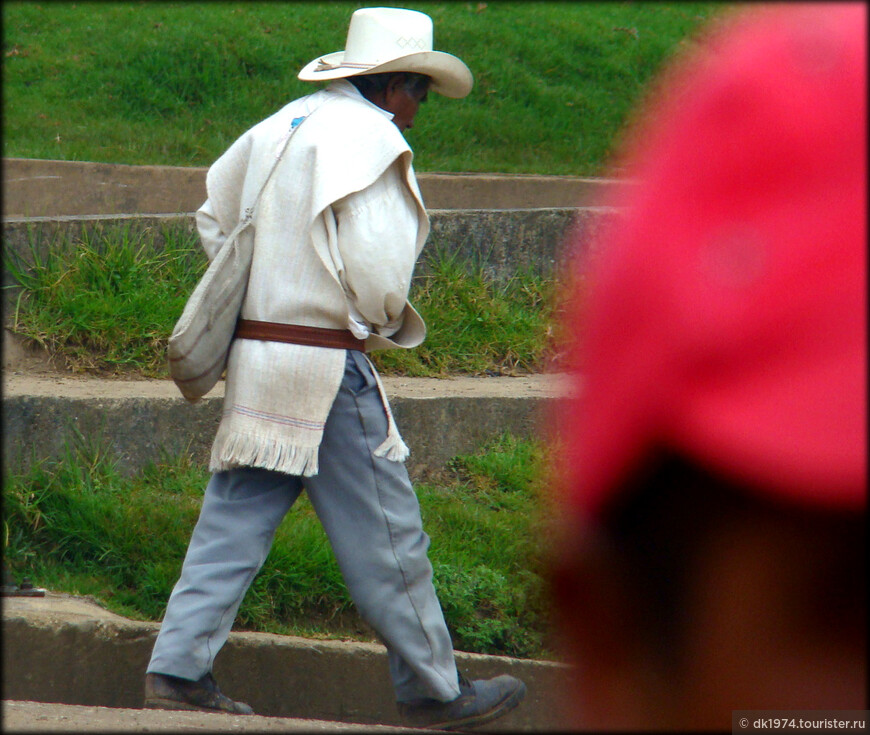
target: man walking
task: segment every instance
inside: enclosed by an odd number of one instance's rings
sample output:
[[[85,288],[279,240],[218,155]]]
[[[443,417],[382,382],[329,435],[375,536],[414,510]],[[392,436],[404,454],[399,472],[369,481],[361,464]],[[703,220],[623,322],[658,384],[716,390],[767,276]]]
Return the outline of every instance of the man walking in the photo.
[[[459,58],[432,50],[432,21],[421,12],[390,8],[365,8],[352,14],[345,50],[312,60],[298,75],[305,81],[330,80],[330,86],[294,101],[241,136],[211,168],[207,176],[208,199],[196,215],[205,252],[213,259],[257,192],[262,191],[254,216],[254,255],[235,340],[228,361],[223,417],[212,450],[210,480],[179,579],[172,593],[146,674],[145,707],[251,714],[251,707],[222,695],[211,673],[214,660],[227,638],[242,599],[269,552],[275,529],[304,489],[321,520],[357,609],[385,641],[400,714],[408,724],[436,728],[465,728],[493,720],[513,709],[525,695],[525,684],[510,676],[469,682],[457,672],[450,638],[434,588],[418,503],[403,463],[409,452],[396,428],[379,376],[364,353],[369,349],[418,346],[426,335],[424,322],[406,299],[414,265],[429,232],[428,220],[412,168],[412,153],[403,136],[430,90],[458,99],[470,93],[473,75]]]

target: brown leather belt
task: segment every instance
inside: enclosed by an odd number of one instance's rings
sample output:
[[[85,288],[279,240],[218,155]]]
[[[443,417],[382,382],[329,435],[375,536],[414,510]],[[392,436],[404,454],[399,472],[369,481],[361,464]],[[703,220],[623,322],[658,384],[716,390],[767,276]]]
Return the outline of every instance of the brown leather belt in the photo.
[[[235,334],[236,338],[250,339],[280,342],[312,346],[365,351],[365,340],[356,338],[349,330],[334,329],[242,319],[238,319]]]

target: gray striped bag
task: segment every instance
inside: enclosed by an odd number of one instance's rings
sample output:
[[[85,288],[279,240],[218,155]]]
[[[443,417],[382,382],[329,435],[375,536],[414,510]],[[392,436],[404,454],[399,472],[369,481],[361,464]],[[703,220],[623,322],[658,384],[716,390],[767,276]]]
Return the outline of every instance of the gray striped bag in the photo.
[[[298,117],[292,121],[290,129],[279,144],[276,159],[254,201],[245,211],[242,219],[228,237],[191,294],[168,342],[168,358],[170,375],[184,397],[192,403],[202,398],[215,386],[225,368],[237,321],[246,292],[253,254],[253,233],[250,229],[256,206],[290,139],[305,117]]]

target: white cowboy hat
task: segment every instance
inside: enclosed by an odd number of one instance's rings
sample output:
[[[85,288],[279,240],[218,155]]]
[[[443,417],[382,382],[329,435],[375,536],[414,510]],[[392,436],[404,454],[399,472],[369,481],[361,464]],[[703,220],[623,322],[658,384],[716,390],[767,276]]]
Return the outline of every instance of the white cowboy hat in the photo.
[[[329,80],[364,74],[370,74],[393,71],[402,71],[426,74],[432,78],[431,89],[447,97],[458,98],[466,96],[473,86],[473,77],[467,66],[458,58],[450,54],[433,50],[433,24],[430,16],[417,11],[395,8],[365,8],[354,11],[350,21],[345,50],[321,56],[308,64],[299,72],[298,79],[305,81]]]

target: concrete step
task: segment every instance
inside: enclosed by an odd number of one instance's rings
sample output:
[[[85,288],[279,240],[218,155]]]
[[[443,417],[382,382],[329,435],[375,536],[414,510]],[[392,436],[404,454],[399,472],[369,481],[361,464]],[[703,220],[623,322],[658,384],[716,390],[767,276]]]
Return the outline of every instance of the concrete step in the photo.
[[[65,443],[78,434],[103,442],[119,459],[120,468],[131,472],[162,456],[186,453],[205,466],[221,414],[224,384],[221,380],[210,395],[195,405],[187,403],[170,380],[147,380],[133,381],[70,377],[54,373],[35,373],[6,368],[3,377],[3,452],[7,468],[21,467],[36,459],[62,457]],[[440,379],[384,377],[384,383],[398,426],[412,453],[407,465],[413,479],[422,479],[441,470],[447,461],[458,454],[469,453],[506,432],[525,438],[541,435],[548,406],[568,392],[568,382],[562,374]]]
[[[583,252],[595,253],[602,230],[619,217],[619,210],[587,207],[501,210],[430,210],[430,234],[415,269],[415,277],[425,276],[431,269],[432,260],[440,256],[456,256],[459,262],[480,267],[487,277],[503,281],[522,271],[534,272],[549,278],[561,271],[572,246]],[[169,215],[88,215],[40,218],[3,218],[3,255],[13,256],[23,264],[31,264],[35,257],[45,260],[50,247],[56,243],[71,243],[84,239],[98,247],[101,241],[118,242],[126,241],[151,243],[158,252],[169,239],[197,243],[194,214]],[[5,299],[8,313],[14,312],[16,288],[8,288]],[[7,286],[15,285],[10,269],[4,269],[3,283]]]
[[[206,167],[136,166],[88,162],[3,158],[3,218],[134,213],[175,213],[196,211],[206,199]],[[611,179],[580,177],[467,173],[459,174],[416,172],[426,207],[434,209],[568,208],[597,205],[618,181]]]
[[[193,713],[164,713],[141,711],[144,674],[159,624],[131,620],[107,611],[87,599],[49,592],[45,597],[6,597],[3,601],[3,635],[4,731],[34,729],[42,731],[102,730],[115,732],[155,730],[271,731],[276,729],[333,731],[340,729],[329,722],[400,726],[392,694],[385,648],[380,644],[307,639],[261,633],[233,632],[216,662],[215,675],[225,693],[250,704],[259,715],[280,719],[245,718]],[[503,673],[515,675],[527,684],[527,697],[517,709],[496,722],[480,727],[482,731],[546,732],[563,729],[560,711],[562,688],[569,669],[563,664],[457,652],[457,665],[471,678],[486,678]],[[37,705],[33,702],[77,705],[60,709]]]

